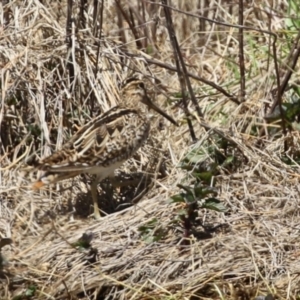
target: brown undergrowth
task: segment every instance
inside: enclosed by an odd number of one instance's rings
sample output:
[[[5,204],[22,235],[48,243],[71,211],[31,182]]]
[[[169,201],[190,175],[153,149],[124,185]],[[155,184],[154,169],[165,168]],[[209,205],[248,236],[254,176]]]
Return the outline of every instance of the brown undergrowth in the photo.
[[[264,118],[276,100],[277,74],[282,79],[291,68],[294,73],[288,80],[289,86],[283,96],[283,102],[294,103],[288,100],[297,96],[299,69],[287,67],[290,50],[297,42],[297,29],[289,27],[294,11],[284,2],[256,1],[243,7],[245,31],[225,25],[237,25],[238,3],[225,1],[172,1],[173,27],[195,96],[203,116],[199,116],[189,94],[184,99],[176,66],[176,60],[165,19],[164,1],[99,1],[98,6],[92,1],[15,1],[2,1],[0,36],[1,102],[0,120],[1,134],[0,234],[2,238],[11,238],[12,243],[5,241],[1,250],[0,299],[250,299],[269,294],[280,299],[296,299],[299,294],[299,176],[299,135],[295,118],[286,124],[287,134],[283,134],[282,123],[271,123]],[[111,195],[109,183],[102,183],[99,198],[104,217],[98,222],[88,217],[91,212],[91,198],[87,187],[90,179],[87,175],[65,181],[40,192],[31,191],[30,186],[36,175],[24,172],[24,166],[36,157],[43,157],[58,149],[80,126],[119,102],[119,84],[135,72],[143,75],[152,98],[179,122],[178,129],[154,115],[151,137],[145,146],[119,170],[118,176],[133,176],[135,183],[114,188]],[[181,193],[180,186],[200,185],[211,188],[227,210],[221,213],[208,209],[199,209],[189,229],[185,228],[182,217],[188,204],[171,202],[170,197]],[[271,46],[274,39],[269,30],[277,35],[275,57]],[[239,47],[241,34],[244,38],[243,52]],[[276,72],[275,58],[281,72]],[[203,179],[204,170],[209,176]],[[192,131],[197,139],[192,141]],[[181,164],[188,160],[187,167]]]

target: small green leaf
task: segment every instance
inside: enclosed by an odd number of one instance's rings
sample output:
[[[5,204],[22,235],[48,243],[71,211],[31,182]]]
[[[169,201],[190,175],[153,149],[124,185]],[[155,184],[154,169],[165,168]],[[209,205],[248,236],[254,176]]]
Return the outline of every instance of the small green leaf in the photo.
[[[216,188],[212,187],[205,187],[205,188],[203,187],[199,188],[201,187],[196,187],[195,190],[195,196],[198,198],[198,197],[201,198],[201,199],[196,199],[199,200],[203,199],[204,198],[208,195],[210,194],[217,195],[218,192],[217,192]]]
[[[148,54],[152,54],[153,52],[153,46],[152,45],[148,45],[146,49],[146,53]]]
[[[204,198],[203,197],[203,186],[199,185],[200,186],[195,186],[194,189],[194,193],[196,197]]]
[[[181,99],[183,98],[183,96],[181,92],[177,92],[179,93],[174,93],[173,96],[174,98]],[[190,94],[186,93],[186,97],[190,96],[188,95]]]
[[[36,286],[29,286],[25,293],[25,296],[28,297],[33,297],[36,291]]]
[[[202,180],[207,183],[210,183],[211,181],[212,176],[213,178],[213,173],[210,171],[206,172],[197,173],[199,172],[193,172],[192,175],[196,178]]]
[[[147,236],[143,236],[142,239],[145,243],[149,244],[160,241],[163,235],[145,235]]]
[[[142,240],[146,242],[147,243],[152,243],[160,240],[165,234],[163,230],[163,229],[158,226],[158,219],[156,218],[154,218],[145,224],[139,227],[138,228],[139,233],[140,232]]]
[[[222,165],[224,166],[222,167],[224,167],[234,162],[235,157],[234,156],[230,156],[226,158]]]
[[[194,169],[194,166],[189,164],[183,163],[178,166],[178,167],[184,170],[190,171]]]
[[[154,228],[157,224],[158,223],[158,219],[156,218],[154,218],[152,219],[145,224],[149,227],[150,227]]]
[[[201,206],[201,208],[204,208],[220,212],[224,212],[228,210],[227,209],[220,200],[219,200],[215,198],[209,198],[205,200],[205,201]]]
[[[72,245],[73,247],[81,249],[81,250],[90,248],[91,246],[91,244],[90,244],[93,238],[93,233],[83,233],[82,235],[76,242],[72,243]]]
[[[199,150],[199,153],[197,153],[194,151],[193,151],[189,153],[184,160],[184,161],[189,163],[192,164],[197,164],[201,162],[206,156],[203,152],[202,154]]]
[[[147,233],[150,231],[156,226],[158,222],[157,218],[153,218],[153,219],[149,221],[145,224],[138,227],[138,231],[139,231],[142,233],[148,232]]]
[[[196,200],[193,194],[193,193],[189,194],[185,194],[184,201],[185,199],[185,203],[189,204],[195,202]]]
[[[16,105],[17,103],[17,99],[14,97],[10,97],[12,98],[8,98],[6,101],[6,104],[9,106]]]
[[[170,197],[169,202],[170,203],[180,203],[185,202],[184,198],[184,194],[182,192],[181,194],[177,194]]]
[[[33,136],[37,136],[41,135],[41,131],[42,132],[39,126],[35,124],[34,125],[31,124],[27,125],[27,127],[28,132],[30,132]]]
[[[182,184],[177,184],[177,188],[178,187],[184,190],[189,194],[192,194],[193,192],[190,186],[180,185]]]

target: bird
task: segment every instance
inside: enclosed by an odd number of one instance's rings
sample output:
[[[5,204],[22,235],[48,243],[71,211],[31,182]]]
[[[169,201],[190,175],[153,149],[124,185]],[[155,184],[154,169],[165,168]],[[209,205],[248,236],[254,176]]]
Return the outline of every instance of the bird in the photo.
[[[42,172],[41,176],[33,183],[32,187],[35,191],[49,184],[57,183],[62,180],[71,178],[84,173],[95,175],[91,185],[91,192],[93,201],[94,213],[94,218],[98,221],[101,217],[98,205],[97,188],[98,183],[109,177],[113,179],[115,170],[121,167],[124,162],[132,157],[147,140],[150,132],[151,122],[147,107],[154,110],[175,125],[178,126],[177,122],[154,103],[147,94],[147,90],[144,83],[140,78],[133,76],[124,81],[120,90],[121,102],[105,112],[94,118],[82,127],[58,150],[51,155],[35,162],[34,169]]]

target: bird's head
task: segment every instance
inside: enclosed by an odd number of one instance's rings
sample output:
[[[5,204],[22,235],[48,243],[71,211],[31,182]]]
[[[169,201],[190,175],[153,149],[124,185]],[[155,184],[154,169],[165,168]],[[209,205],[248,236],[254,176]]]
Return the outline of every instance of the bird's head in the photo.
[[[140,104],[138,103],[142,103],[146,105],[150,108],[154,110],[167,119],[172,123],[177,126],[178,126],[177,122],[170,116],[155,104],[150,98],[147,94],[147,91],[144,82],[140,79],[136,77],[132,77],[128,79],[122,84],[122,88],[121,91],[122,97],[125,101],[127,103],[132,106],[135,106]]]

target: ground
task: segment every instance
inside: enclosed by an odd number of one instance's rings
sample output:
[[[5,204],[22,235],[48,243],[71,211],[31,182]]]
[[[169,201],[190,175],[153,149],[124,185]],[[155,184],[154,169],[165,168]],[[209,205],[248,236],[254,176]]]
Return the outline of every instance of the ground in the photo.
[[[299,296],[299,169],[298,165],[299,149],[298,112],[299,88],[297,59],[299,55],[299,6],[296,1],[284,2],[279,1],[231,2],[171,1],[172,10],[162,5],[170,1],[141,2],[113,1],[15,1],[2,2],[0,34],[1,94],[0,118],[1,156],[0,212],[1,252],[0,299],[295,299]],[[115,174],[121,181],[128,177],[136,179],[131,184],[115,187],[104,181],[99,187],[99,203],[103,211],[103,217],[99,222],[90,217],[92,200],[89,189],[90,176],[82,175],[37,192],[30,188],[37,175],[32,168],[35,160],[46,156],[58,149],[87,121],[118,103],[120,82],[135,73],[144,76],[149,95],[180,124],[178,128],[153,114],[150,138],[147,144]]]

